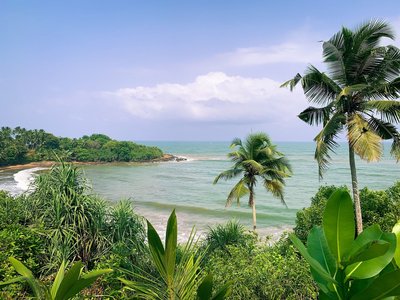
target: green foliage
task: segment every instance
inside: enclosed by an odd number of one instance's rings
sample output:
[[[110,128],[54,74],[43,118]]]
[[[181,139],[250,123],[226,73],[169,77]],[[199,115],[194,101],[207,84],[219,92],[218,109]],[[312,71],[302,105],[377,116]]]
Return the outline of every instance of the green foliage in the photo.
[[[91,162],[137,161],[145,161],[161,157],[163,154],[159,148],[141,145],[128,141],[116,141],[103,134],[95,134],[77,139],[63,138],[56,137],[52,134],[48,133],[43,130],[28,130],[18,127],[14,129],[7,127],[0,128],[0,165],[8,165],[35,161],[54,160],[60,157],[68,161]]]
[[[0,190],[0,230],[14,224],[21,224],[25,225],[30,224],[33,218],[32,208],[30,200],[24,195],[13,197],[5,191]]]
[[[290,237],[293,243],[309,264],[314,279],[318,285],[320,297],[324,299],[380,299],[392,296],[400,296],[400,289],[398,279],[400,275],[400,270],[396,264],[394,258],[397,243],[395,234],[383,232],[378,225],[373,225],[365,229],[355,240],[355,221],[352,206],[352,199],[346,190],[341,189],[334,192],[328,200],[323,216],[322,227],[315,226],[308,235],[307,249],[293,233]]]
[[[283,188],[285,184],[285,178],[291,176],[291,167],[289,163],[282,153],[278,152],[268,136],[264,133],[249,134],[245,141],[236,138],[231,142],[231,147],[236,149],[227,155],[234,164],[231,168],[221,173],[214,179],[214,185],[221,179],[227,180],[237,177],[241,177],[237,184],[233,187],[227,198],[226,206],[230,206],[234,200],[239,204],[240,198],[249,195],[248,202],[253,211],[253,229],[256,230],[255,190],[258,178],[262,181],[262,185],[267,191],[271,192],[273,196],[279,198],[284,204]]]
[[[323,56],[328,72],[322,72],[312,65],[308,67],[304,75],[296,74],[294,78],[286,82],[281,86],[288,87],[292,90],[299,82],[308,101],[315,104],[319,107],[309,107],[299,114],[299,118],[310,125],[322,125],[323,127],[319,134],[315,137],[316,145],[315,157],[318,163],[321,177],[330,160],[330,154],[340,145],[335,141],[342,131],[346,133],[351,152],[368,161],[375,161],[380,159],[383,154],[381,140],[393,140],[391,154],[398,159],[400,158],[400,135],[395,124],[400,123],[400,103],[396,101],[399,97],[400,69],[400,49],[392,45],[382,46],[381,41],[386,38],[394,40],[394,32],[390,25],[383,21],[377,20],[372,20],[362,24],[353,30],[344,27],[327,41],[323,41]]]
[[[360,192],[360,196],[362,209],[362,216],[366,226],[377,224],[381,227],[383,231],[390,231],[391,229],[400,217],[400,182],[397,182],[391,187],[383,191],[374,191],[364,187]],[[322,224],[322,218],[325,208],[327,200],[335,191],[345,188],[346,187],[326,186],[322,186],[318,191],[314,197],[312,197],[310,207],[298,211],[296,217],[296,226],[294,229],[296,235],[304,242],[305,242],[310,231],[313,226]]]
[[[147,222],[147,235],[151,258],[159,276],[155,277],[147,276],[150,274],[134,274],[143,280],[139,281],[132,281],[121,278],[120,280],[126,285],[126,289],[134,291],[133,298],[146,299],[195,299],[196,293],[199,300],[220,299],[224,299],[230,294],[230,287],[226,285],[219,289],[213,297],[212,292],[213,281],[211,276],[204,276],[201,271],[200,264],[202,258],[202,254],[197,252],[193,231],[185,246],[179,261],[177,261],[177,220],[174,210],[168,220],[164,247],[158,234],[150,222]]]
[[[93,284],[96,280],[96,279],[104,274],[112,272],[111,269],[96,270],[85,274],[82,273],[83,267],[82,263],[78,261],[72,265],[69,271],[65,272],[65,263],[63,262],[60,267],[54,280],[53,284],[49,287],[35,278],[31,270],[18,260],[11,257],[10,261],[16,271],[22,276],[16,277],[5,282],[0,282],[0,287],[22,282],[28,283],[36,299],[51,300],[65,300],[73,298],[83,290]]]
[[[49,239],[48,245],[51,255],[49,263],[49,268],[51,269],[65,261],[81,260],[90,267],[93,263],[105,250],[107,246],[107,242],[103,232],[105,232],[106,205],[103,200],[95,196],[88,194],[89,190],[81,170],[70,164],[63,163],[60,165],[54,166],[50,171],[37,177],[35,181],[35,190],[30,197],[34,200],[37,215],[45,228]]]
[[[216,289],[228,281],[232,283],[232,295],[227,299],[293,299],[316,299],[317,291],[310,274],[307,263],[295,253],[293,246],[288,245],[286,241],[281,241],[273,246],[259,245],[256,247],[251,247],[240,245],[232,245],[226,246],[229,252],[222,250],[216,250],[209,256],[205,262],[207,271],[211,272],[214,276]]]
[[[245,246],[254,247],[257,240],[257,236],[252,233],[247,233],[245,227],[236,220],[232,220],[224,224],[220,224],[210,228],[206,234],[204,245],[203,247],[206,248],[208,253],[214,252],[216,250],[228,250],[227,245]]]
[[[15,272],[8,258],[12,256],[24,262],[34,273],[40,273],[46,250],[44,237],[41,233],[41,229],[28,227],[18,224],[10,224],[9,226],[0,230],[0,279],[8,280],[12,278]],[[13,299],[24,298],[26,293],[24,285],[19,284],[6,287],[0,291],[0,299],[7,298]]]

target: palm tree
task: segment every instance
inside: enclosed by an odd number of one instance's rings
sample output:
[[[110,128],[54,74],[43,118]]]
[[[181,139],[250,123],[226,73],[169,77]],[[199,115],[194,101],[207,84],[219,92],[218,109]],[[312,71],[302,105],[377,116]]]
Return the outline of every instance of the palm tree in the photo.
[[[262,179],[263,186],[275,196],[280,199],[282,203],[286,205],[283,196],[283,188],[285,184],[284,178],[289,177],[292,173],[290,165],[284,155],[276,150],[276,146],[272,144],[270,138],[264,133],[249,134],[244,144],[239,138],[234,139],[231,144],[231,148],[237,147],[236,150],[228,154],[228,156],[234,164],[233,167],[221,173],[214,179],[214,185],[222,178],[226,180],[236,177],[241,176],[240,180],[233,188],[227,198],[226,206],[230,206],[232,202],[236,199],[238,204],[241,197],[249,195],[248,205],[252,208],[253,220],[253,229],[256,230],[256,225],[255,190],[258,178]]]
[[[322,72],[312,65],[308,67],[303,76],[298,74],[291,80],[286,82],[281,86],[287,86],[292,90],[300,81],[305,95],[309,101],[318,105],[318,107],[309,107],[299,114],[300,119],[311,125],[317,125],[322,124],[323,128],[314,139],[316,143],[315,157],[319,166],[319,174],[321,179],[330,161],[330,155],[338,146],[336,139],[343,130],[347,136],[353,195],[355,207],[358,235],[362,230],[362,220],[355,161],[355,154],[367,161],[378,161],[382,155],[382,140],[392,139],[391,153],[398,161],[400,157],[400,135],[395,125],[400,122],[400,102],[395,100],[399,97],[400,89],[400,50],[393,46],[381,46],[380,42],[384,38],[394,39],[393,29],[387,23],[380,21],[370,21],[353,30],[344,27],[327,41],[323,43],[323,57],[328,69],[327,73]]]

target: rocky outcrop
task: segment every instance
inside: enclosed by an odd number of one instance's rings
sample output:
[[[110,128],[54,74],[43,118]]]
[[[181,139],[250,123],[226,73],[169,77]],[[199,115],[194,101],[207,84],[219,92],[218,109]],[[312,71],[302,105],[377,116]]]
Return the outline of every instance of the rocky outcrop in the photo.
[[[171,154],[165,154],[160,158],[158,158],[151,161],[154,162],[165,162],[174,161],[178,162],[183,161],[187,161],[187,158],[183,157],[176,156]]]

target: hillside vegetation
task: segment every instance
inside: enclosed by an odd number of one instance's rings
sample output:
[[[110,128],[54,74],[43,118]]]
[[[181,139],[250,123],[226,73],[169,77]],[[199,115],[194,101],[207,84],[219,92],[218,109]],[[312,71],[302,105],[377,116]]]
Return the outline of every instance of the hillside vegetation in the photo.
[[[94,134],[77,138],[58,137],[43,130],[28,130],[24,128],[18,127],[14,129],[7,127],[2,127],[0,131],[0,166],[48,160],[54,160],[57,156],[65,161],[92,162],[114,162],[119,161],[123,162],[136,161],[146,161],[162,157],[163,153],[159,148],[146,146],[129,141],[117,141],[103,134]]]

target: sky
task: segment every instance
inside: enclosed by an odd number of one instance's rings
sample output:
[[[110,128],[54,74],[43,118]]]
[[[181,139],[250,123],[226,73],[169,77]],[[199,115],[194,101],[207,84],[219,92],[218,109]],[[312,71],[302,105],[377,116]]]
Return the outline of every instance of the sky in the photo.
[[[235,137],[243,137],[252,132],[265,131],[275,141],[311,141],[319,129],[308,126],[296,117],[308,104],[300,88],[292,92],[278,87],[281,83],[304,71],[310,63],[323,69],[321,41],[327,40],[343,26],[353,28],[365,21],[378,18],[388,21],[398,33],[399,39],[391,42],[400,47],[400,0],[388,0],[384,2],[364,0],[342,1],[305,0],[301,1],[239,1],[233,0],[161,1],[105,1],[101,0],[69,1],[0,0],[0,126],[20,126],[30,129],[44,129],[58,136],[78,137],[85,134],[104,133],[116,139],[131,140],[207,140],[231,140]]]

